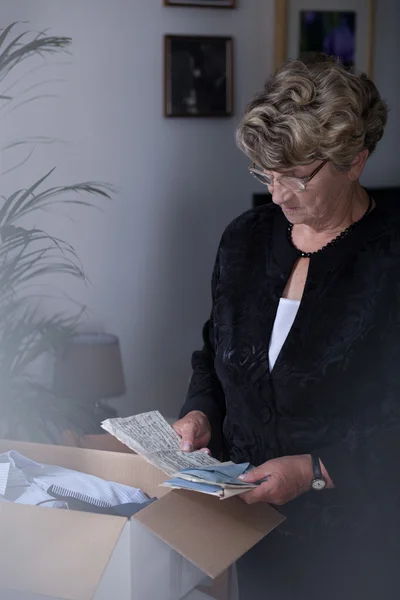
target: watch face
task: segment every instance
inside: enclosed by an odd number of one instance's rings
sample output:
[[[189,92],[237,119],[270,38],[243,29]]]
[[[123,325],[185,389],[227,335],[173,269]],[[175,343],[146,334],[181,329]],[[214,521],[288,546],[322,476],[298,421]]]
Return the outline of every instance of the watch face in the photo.
[[[311,486],[313,489],[318,491],[322,490],[326,487],[326,483],[324,479],[317,478],[319,479],[313,479]]]

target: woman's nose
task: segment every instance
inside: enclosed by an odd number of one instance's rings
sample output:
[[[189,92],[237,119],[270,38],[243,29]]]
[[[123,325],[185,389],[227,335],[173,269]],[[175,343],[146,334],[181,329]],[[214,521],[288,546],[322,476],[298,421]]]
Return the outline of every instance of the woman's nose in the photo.
[[[293,197],[293,193],[285,188],[276,181],[273,186],[270,186],[269,190],[272,196],[272,202],[279,206],[286,203]]]

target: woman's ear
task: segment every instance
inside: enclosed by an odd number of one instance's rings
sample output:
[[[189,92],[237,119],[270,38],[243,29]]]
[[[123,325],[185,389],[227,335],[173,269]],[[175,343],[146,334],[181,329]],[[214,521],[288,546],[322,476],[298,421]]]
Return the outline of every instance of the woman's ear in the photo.
[[[348,172],[348,176],[351,181],[357,181],[360,177],[363,171],[366,162],[369,155],[369,151],[367,149],[363,149],[362,151],[358,153],[356,157],[353,159],[352,164]]]

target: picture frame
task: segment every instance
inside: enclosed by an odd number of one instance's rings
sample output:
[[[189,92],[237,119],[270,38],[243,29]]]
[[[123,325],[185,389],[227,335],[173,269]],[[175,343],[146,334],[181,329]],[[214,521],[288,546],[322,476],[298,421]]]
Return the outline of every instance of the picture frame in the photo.
[[[236,8],[236,0],[164,0],[164,6],[187,7],[215,8],[226,9],[232,9]]]
[[[363,72],[372,77],[373,71],[375,0],[275,0],[275,45],[274,68],[278,68],[287,58],[298,58],[302,53],[320,51],[337,56],[347,67]]]
[[[164,111],[165,117],[231,117],[233,113],[233,76],[233,38],[224,36],[180,35],[166,35],[164,39]]]

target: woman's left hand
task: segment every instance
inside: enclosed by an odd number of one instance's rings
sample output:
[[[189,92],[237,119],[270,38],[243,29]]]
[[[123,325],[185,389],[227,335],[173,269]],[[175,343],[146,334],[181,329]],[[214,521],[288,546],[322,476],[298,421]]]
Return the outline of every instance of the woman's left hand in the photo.
[[[262,483],[256,488],[239,496],[247,503],[251,504],[259,502],[265,502],[277,505],[282,505],[292,500],[310,489],[313,473],[311,457],[308,453],[307,455],[286,456],[270,460],[263,464],[253,469],[240,479],[246,482],[253,483],[266,479],[266,481]]]

